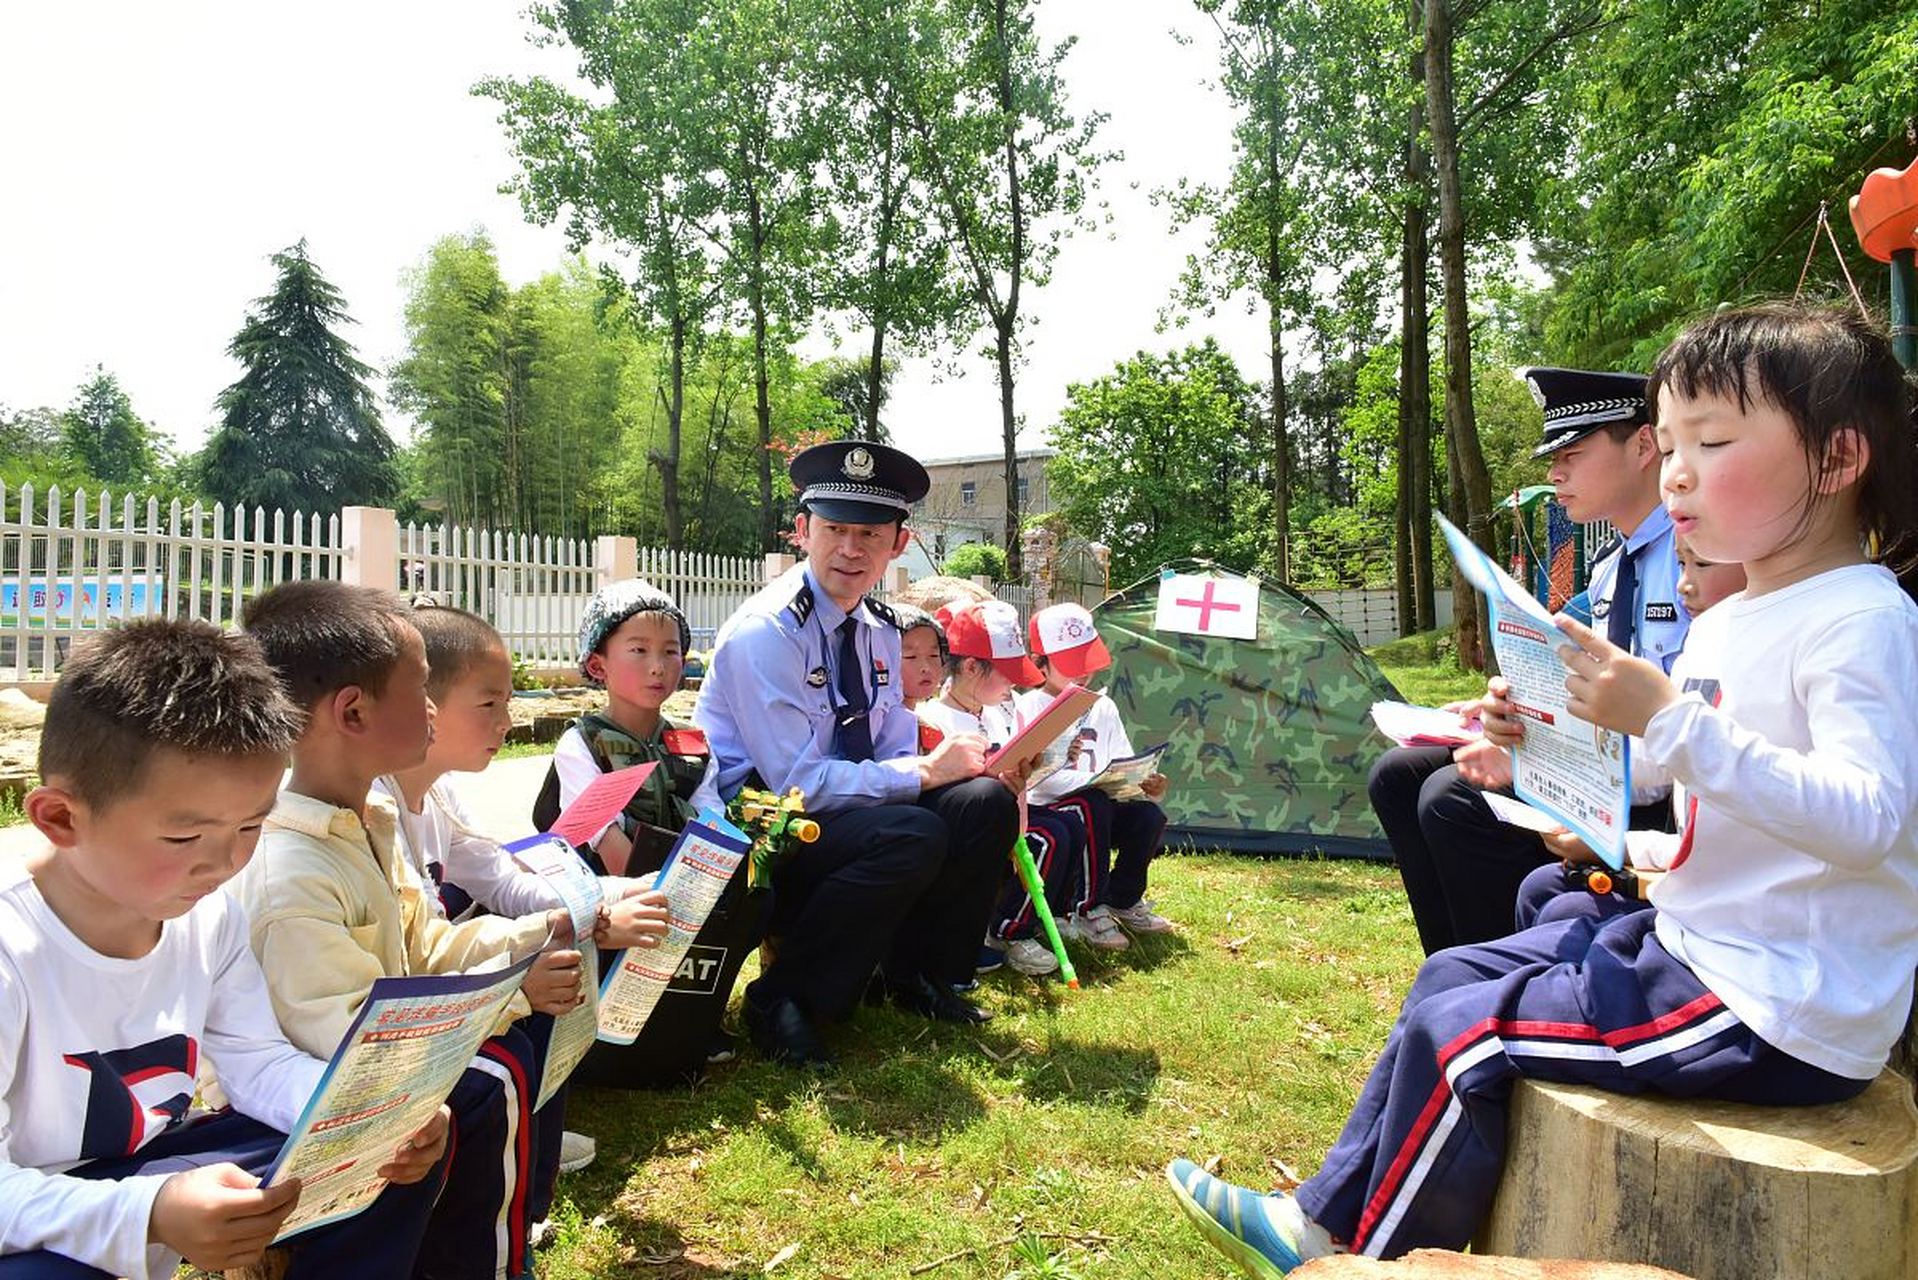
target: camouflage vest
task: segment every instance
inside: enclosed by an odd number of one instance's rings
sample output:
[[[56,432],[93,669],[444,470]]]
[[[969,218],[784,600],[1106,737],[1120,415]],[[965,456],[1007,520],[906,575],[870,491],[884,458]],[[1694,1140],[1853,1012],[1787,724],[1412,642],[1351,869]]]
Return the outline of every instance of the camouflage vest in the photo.
[[[637,791],[622,813],[621,828],[634,844],[633,858],[623,873],[633,875],[658,868],[678,834],[695,815],[691,800],[704,776],[710,756],[703,735],[699,730],[679,728],[662,719],[659,733],[641,740],[598,713],[585,713],[574,724],[602,771],[608,772],[652,761],[658,766]],[[550,768],[533,816],[538,830],[547,830],[560,814],[557,769]],[[597,857],[589,853],[587,860],[604,873]]]

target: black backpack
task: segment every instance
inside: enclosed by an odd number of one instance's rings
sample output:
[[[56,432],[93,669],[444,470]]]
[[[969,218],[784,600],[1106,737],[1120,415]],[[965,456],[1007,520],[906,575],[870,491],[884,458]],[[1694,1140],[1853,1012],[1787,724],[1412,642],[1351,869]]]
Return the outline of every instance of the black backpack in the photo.
[[[742,860],[640,1034],[630,1046],[596,1041],[570,1079],[586,1084],[625,1089],[673,1087],[699,1078],[720,1035],[722,1021],[741,965],[765,936],[772,895],[747,890],[749,860]],[[659,752],[646,749],[602,717],[587,714],[576,725],[604,771],[648,759],[659,759],[677,801],[688,802],[703,775],[707,759],[702,738],[698,752]],[[632,857],[624,874],[638,879],[658,870],[679,834],[636,818]],[[560,814],[557,767],[551,765],[533,812],[536,829],[547,831]],[[643,791],[635,800],[650,816],[658,816],[657,795]],[[578,851],[598,875],[606,872],[595,850],[581,846]],[[599,969],[603,978],[622,953],[602,950]],[[638,758],[630,758],[634,744],[643,747]]]

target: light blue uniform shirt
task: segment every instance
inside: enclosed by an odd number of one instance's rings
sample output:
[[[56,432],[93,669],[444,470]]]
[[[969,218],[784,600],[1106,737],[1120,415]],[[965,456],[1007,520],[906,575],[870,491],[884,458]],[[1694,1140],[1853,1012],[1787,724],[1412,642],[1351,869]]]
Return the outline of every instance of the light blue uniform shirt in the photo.
[[[838,628],[847,615],[818,585],[803,562],[748,600],[720,627],[693,718],[705,733],[717,767],[718,791],[727,798],[734,796],[754,769],[774,793],[798,786],[809,810],[820,811],[915,801],[919,795],[917,719],[904,705],[897,678],[902,640],[896,627],[868,601],[851,611],[858,624],[855,644],[864,668],[874,760],[863,762],[842,761],[833,755],[838,704]]]
[[[1603,636],[1611,608],[1621,603],[1613,600],[1622,554],[1634,554],[1637,562],[1637,599],[1621,604],[1634,611],[1633,650],[1636,655],[1659,663],[1668,674],[1683,645],[1691,620],[1677,592],[1678,563],[1675,555],[1674,532],[1668,511],[1660,503],[1625,540],[1615,543],[1593,564],[1588,587],[1593,618],[1590,625]]]

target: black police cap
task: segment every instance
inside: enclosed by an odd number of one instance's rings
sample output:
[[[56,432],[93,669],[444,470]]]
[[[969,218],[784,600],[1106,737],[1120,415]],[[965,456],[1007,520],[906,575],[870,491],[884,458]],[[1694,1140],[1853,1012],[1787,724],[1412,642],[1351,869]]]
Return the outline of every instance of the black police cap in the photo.
[[[791,458],[788,470],[802,509],[825,519],[857,524],[903,523],[913,503],[924,497],[931,485],[928,474],[919,462],[898,449],[875,443],[859,441],[837,441],[812,446]]]
[[[1545,456],[1609,425],[1650,421],[1645,395],[1648,379],[1642,374],[1588,371],[1539,367],[1518,370],[1544,414],[1542,443],[1532,451],[1534,457]]]

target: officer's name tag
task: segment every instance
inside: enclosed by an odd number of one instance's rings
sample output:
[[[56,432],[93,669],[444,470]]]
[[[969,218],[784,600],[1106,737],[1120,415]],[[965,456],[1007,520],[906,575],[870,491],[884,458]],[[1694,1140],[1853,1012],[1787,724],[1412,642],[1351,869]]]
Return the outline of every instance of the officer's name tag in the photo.
[[[1674,603],[1666,602],[1662,603],[1648,602],[1644,608],[1644,620],[1648,622],[1676,622],[1678,618],[1677,607]]]

